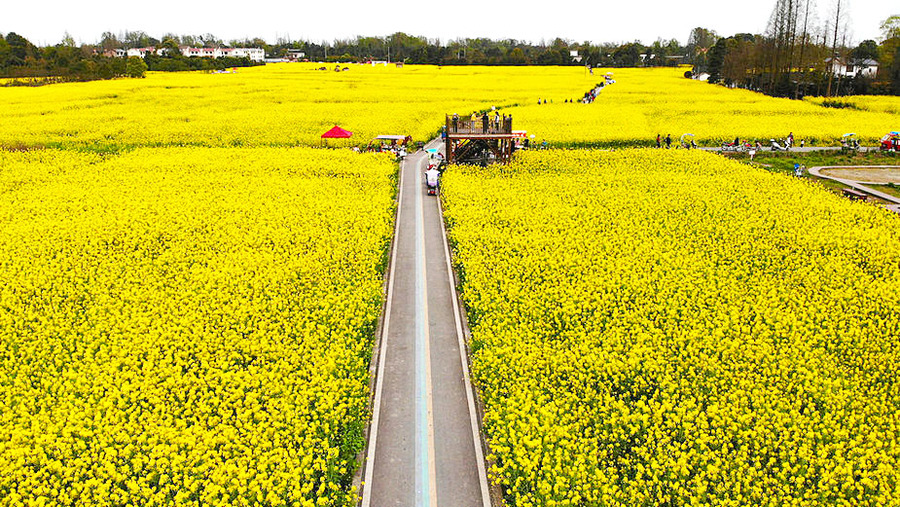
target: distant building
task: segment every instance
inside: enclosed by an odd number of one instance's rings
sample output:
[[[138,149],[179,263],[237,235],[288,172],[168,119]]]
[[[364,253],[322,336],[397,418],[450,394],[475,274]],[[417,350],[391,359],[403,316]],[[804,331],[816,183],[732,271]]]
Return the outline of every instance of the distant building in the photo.
[[[186,57],[203,57],[214,58],[227,57],[248,58],[252,61],[265,61],[265,53],[263,49],[259,48],[198,48],[186,46],[179,47],[182,54]],[[146,48],[135,48],[126,50],[116,50],[124,52],[123,56],[137,56],[143,58],[148,54],[166,54],[166,48],[144,47]]]
[[[252,61],[265,61],[265,53],[264,49],[260,48],[235,48],[235,56],[245,56]]]
[[[288,49],[286,55],[286,60],[291,61],[300,61],[306,58],[305,52],[301,50],[297,49]]]
[[[106,50],[102,52],[102,56],[109,58],[117,58],[115,57],[123,58],[127,56],[127,53],[125,49],[109,49],[111,50]],[[98,54],[98,50],[94,50],[94,54]]]
[[[187,57],[202,57],[217,58],[224,57],[247,58],[253,61],[265,61],[265,53],[263,49],[259,48],[206,48],[180,47],[182,54]]]
[[[200,57],[217,58],[223,56],[222,51],[218,48],[210,48],[180,47],[182,54],[186,57]]]
[[[878,65],[877,61],[869,59],[857,59],[827,58],[825,61],[831,68],[834,75],[841,77],[855,77],[860,76],[874,78],[877,73]]]
[[[127,57],[135,56],[143,58],[148,54],[152,54],[156,52],[156,47],[145,47],[143,48],[132,48],[127,50],[126,53]]]

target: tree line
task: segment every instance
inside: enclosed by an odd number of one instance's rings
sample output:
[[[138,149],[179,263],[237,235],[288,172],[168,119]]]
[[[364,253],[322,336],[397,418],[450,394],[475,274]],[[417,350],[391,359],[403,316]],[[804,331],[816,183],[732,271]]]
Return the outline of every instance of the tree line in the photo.
[[[765,34],[737,34],[727,37],[695,31],[690,38],[704,41],[693,48],[695,71],[709,73],[709,82],[745,88],[780,97],[800,98],[806,95],[829,96],[857,94],[889,94],[900,95],[900,16],[890,16],[880,25],[881,33],[880,41],[866,40],[855,46],[847,45],[846,9],[845,0],[836,0],[831,14],[822,24],[817,23],[811,0],[777,0]],[[835,71],[839,64],[856,66],[871,59],[878,63],[877,75],[859,75],[848,77]]]
[[[141,62],[150,70],[170,71],[219,69],[254,64],[247,59],[184,58],[177,47],[261,47],[269,58],[282,58],[299,51],[310,61],[355,62],[374,60],[439,65],[562,65],[604,67],[666,66],[691,65],[691,74],[709,74],[709,82],[751,89],[772,95],[797,98],[807,95],[831,95],[875,93],[900,93],[900,16],[891,16],[883,22],[881,41],[868,40],[848,48],[844,0],[836,0],[835,11],[823,20],[819,19],[811,0],[777,0],[765,32],[761,34],[740,34],[724,37],[709,29],[699,27],[692,30],[685,46],[675,39],[660,39],[648,45],[638,42],[592,44],[560,38],[536,43],[512,39],[468,38],[443,41],[399,32],[383,37],[358,37],[321,42],[280,38],[272,44],[259,37],[224,41],[212,34],[192,35],[165,34],[158,39],[142,31],[105,32],[98,43],[77,45],[68,34],[59,44],[38,48],[16,33],[0,34],[0,77],[46,76],[64,80],[106,79],[124,75],[141,75],[143,66],[136,62],[128,64],[122,59],[105,56],[118,49],[151,47],[166,48],[165,55],[149,54]],[[868,59],[879,61],[878,76],[853,78],[836,77],[832,71],[833,62]]]
[[[26,38],[14,32],[0,35],[0,78],[7,78],[7,85],[30,85],[63,82],[109,79],[117,77],[142,77],[147,70],[160,71],[218,70],[234,67],[242,67],[262,64],[243,57],[197,58],[185,57],[179,49],[181,38],[169,35],[161,41],[147,36],[141,32],[128,32],[130,38],[123,42],[109,33],[105,33],[99,44],[78,44],[67,34],[59,44],[43,47],[35,46]],[[142,58],[134,56],[127,58],[114,56],[115,49],[127,49],[150,46],[166,49],[165,54],[151,53]]]

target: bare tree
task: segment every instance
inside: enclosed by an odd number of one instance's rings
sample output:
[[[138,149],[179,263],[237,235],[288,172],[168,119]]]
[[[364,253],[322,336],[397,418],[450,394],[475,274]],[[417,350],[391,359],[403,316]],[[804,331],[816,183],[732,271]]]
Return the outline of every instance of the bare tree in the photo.
[[[783,94],[785,90],[776,89],[783,88],[784,83],[790,81],[790,75],[794,68],[798,21],[801,10],[801,0],[777,0],[775,7],[771,15],[767,29],[768,49],[770,58],[769,81],[769,93]]]
[[[835,0],[834,15],[831,21],[833,28],[830,65],[826,67],[828,74],[828,82],[826,94],[827,98],[832,96],[832,85],[835,74],[835,65],[839,55],[838,48],[846,45],[847,31],[847,6],[848,0]],[[840,75],[838,81],[838,89],[840,85]]]

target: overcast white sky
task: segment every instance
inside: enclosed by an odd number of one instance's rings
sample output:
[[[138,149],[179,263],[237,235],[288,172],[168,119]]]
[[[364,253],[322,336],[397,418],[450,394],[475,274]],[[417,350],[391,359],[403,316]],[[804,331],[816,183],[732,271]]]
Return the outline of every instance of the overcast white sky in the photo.
[[[259,36],[273,43],[277,36],[318,41],[362,35],[384,36],[398,31],[446,40],[462,37],[511,38],[536,42],[560,37],[580,42],[623,42],[637,40],[647,44],[659,38],[675,38],[685,44],[692,28],[702,26],[725,36],[743,32],[762,33],[776,0],[746,1],[687,0],[599,1],[554,0],[538,2],[534,1],[456,0],[452,2],[397,0],[386,2],[368,2],[360,0],[324,1],[273,0],[258,2],[167,0],[134,1],[92,0],[43,0],[23,1],[3,0],[0,9],[0,33],[16,32],[37,44],[56,44],[67,31],[79,42],[96,43],[104,31],[142,30],[157,38],[167,32],[182,34],[211,33],[224,40]],[[848,11],[853,43],[879,36],[878,26],[888,15],[900,13],[896,0],[842,0]],[[821,21],[829,15],[835,0],[812,0],[817,2]],[[884,6],[892,4],[896,7],[889,13]]]

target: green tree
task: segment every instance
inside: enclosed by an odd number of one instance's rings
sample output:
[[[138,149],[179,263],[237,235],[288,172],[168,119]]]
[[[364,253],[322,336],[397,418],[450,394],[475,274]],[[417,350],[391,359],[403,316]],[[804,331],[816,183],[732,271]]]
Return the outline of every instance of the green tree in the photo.
[[[613,62],[618,66],[637,66],[641,61],[640,54],[645,52],[644,46],[636,42],[634,43],[627,43],[615,49],[612,54]]]
[[[25,38],[13,32],[9,32],[5,37],[6,41],[9,46],[9,56],[7,62],[7,66],[24,65],[26,60],[30,57],[33,58],[36,56],[36,48]]]
[[[527,60],[523,50],[517,47],[508,53],[508,64],[515,65],[523,65],[527,64]]]
[[[118,49],[123,47],[123,43],[119,41],[116,35],[111,32],[104,32],[101,37],[100,48],[104,51],[108,51]]]
[[[166,58],[173,58],[178,59],[183,57],[183,56],[179,47],[178,41],[173,38],[169,37],[170,38],[165,38],[157,49],[158,54]]]
[[[865,40],[851,51],[851,57],[855,59],[868,59],[877,60],[879,56],[878,46],[874,40]]]
[[[895,62],[896,56],[900,50],[900,15],[894,15],[886,19],[880,26],[882,33],[882,41],[879,47],[879,78],[894,83],[894,93],[898,94],[897,88],[900,84],[891,77]]]
[[[136,78],[144,78],[148,67],[142,58],[136,56],[132,56],[127,59],[125,70],[125,74],[129,77]]]
[[[705,71],[708,62],[707,55],[710,50],[719,38],[716,32],[698,26],[691,31],[686,49],[688,57],[690,58],[690,63],[694,64],[697,72]]]
[[[0,36],[0,73],[7,67],[7,62],[11,56],[11,49],[9,45],[1,33]]]
[[[708,61],[709,83],[716,83],[721,80],[725,57],[727,53],[726,39],[720,38],[708,52]]]
[[[882,31],[882,34],[885,39],[894,38],[900,38],[900,15],[892,15],[885,20],[880,26],[880,30]]]
[[[900,46],[898,46],[895,51],[891,68],[890,69],[891,89],[893,94],[900,95]]]

